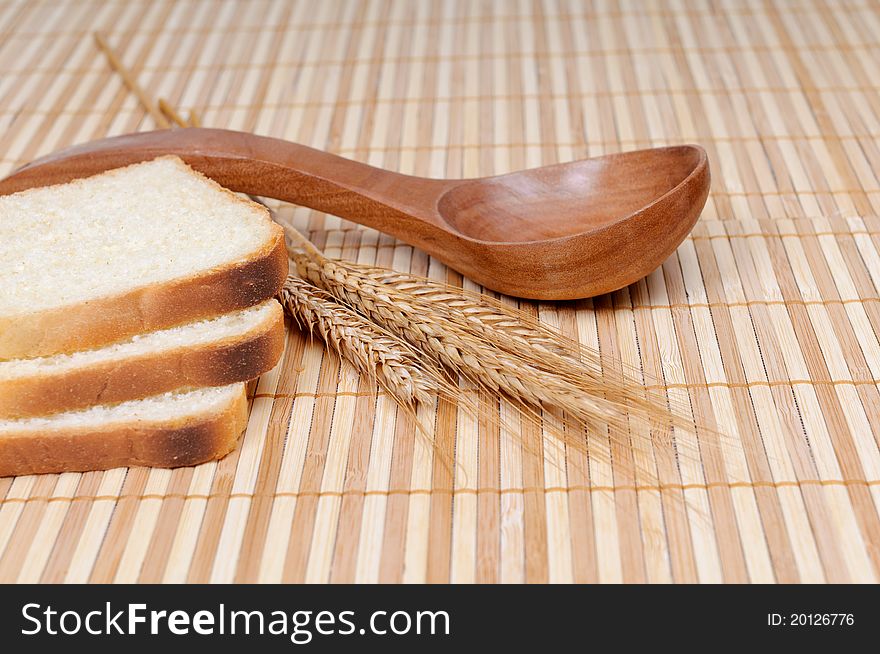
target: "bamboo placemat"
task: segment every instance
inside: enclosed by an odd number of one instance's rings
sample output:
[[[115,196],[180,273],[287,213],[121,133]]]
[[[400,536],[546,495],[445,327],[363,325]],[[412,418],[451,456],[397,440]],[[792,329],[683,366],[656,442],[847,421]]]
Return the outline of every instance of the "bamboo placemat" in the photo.
[[[64,145],[155,126],[95,49],[90,33],[101,30],[150,95],[199,112],[204,124],[279,136],[401,172],[432,176],[479,176],[621,150],[682,142],[701,142],[711,155],[713,191],[695,232],[659,270],[625,290],[582,302],[534,305],[542,318],[583,342],[639,367],[727,436],[713,443],[684,434],[645,452],[596,443],[588,456],[508,419],[503,430],[446,404],[421,408],[420,420],[432,428],[438,455],[404,415],[338,359],[291,329],[282,363],[255,386],[250,423],[239,450],[218,463],[174,471],[141,469],[0,479],[0,581],[617,582],[876,582],[880,576],[880,180],[880,10],[875,2],[656,1],[314,2],[190,0],[0,0],[0,173]],[[331,216],[274,202],[281,217],[307,232],[331,254],[474,286],[417,250]]]

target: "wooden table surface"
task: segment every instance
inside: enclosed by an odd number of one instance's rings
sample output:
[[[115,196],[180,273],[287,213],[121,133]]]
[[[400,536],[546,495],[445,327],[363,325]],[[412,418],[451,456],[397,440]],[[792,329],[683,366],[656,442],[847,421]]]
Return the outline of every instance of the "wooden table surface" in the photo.
[[[522,304],[575,338],[660,378],[669,395],[707,418],[724,437],[683,435],[626,453],[638,465],[628,465],[599,437],[586,455],[508,419],[503,430],[476,421],[449,403],[422,407],[419,416],[431,429],[436,451],[390,400],[317,344],[291,328],[282,362],[256,385],[249,426],[238,451],[218,463],[171,471],[143,469],[0,479],[0,581],[619,582],[876,582],[880,576],[880,159],[880,6],[871,0],[816,2],[747,0],[626,2],[561,0],[303,2],[216,0],[0,0],[0,173],[68,144],[155,126],[96,49],[91,34],[99,28],[151,97],[164,97],[184,112],[195,108],[205,125],[275,135],[401,172],[442,177],[485,175],[623,150],[685,142],[701,143],[710,154],[714,185],[701,221],[679,250],[652,275],[614,294],[571,303]],[[331,216],[275,202],[280,218],[306,231],[331,254],[478,288],[413,248]]]

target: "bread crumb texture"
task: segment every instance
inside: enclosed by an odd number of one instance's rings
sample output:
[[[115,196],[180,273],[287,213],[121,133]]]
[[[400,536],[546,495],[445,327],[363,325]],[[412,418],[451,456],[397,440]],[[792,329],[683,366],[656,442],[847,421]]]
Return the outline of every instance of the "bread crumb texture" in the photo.
[[[171,392],[149,398],[125,402],[110,406],[94,406],[87,409],[57,414],[52,416],[0,421],[0,436],[11,433],[49,433],[72,429],[112,429],[114,425],[131,426],[146,426],[152,424],[164,424],[222,412],[244,391],[244,383],[236,383],[227,386],[203,388],[184,392]]]
[[[92,365],[135,358],[140,356],[187,347],[194,348],[205,345],[218,344],[227,339],[238,339],[271,320],[278,310],[276,300],[270,300],[259,305],[218,317],[164,330],[137,335],[124,342],[96,349],[29,359],[14,359],[0,362],[0,381],[46,374],[58,374]]]
[[[243,260],[265,245],[273,227],[264,207],[238,197],[188,167],[178,157],[163,157],[66,184],[32,189],[0,198],[0,315],[12,316],[78,303],[184,277]]]

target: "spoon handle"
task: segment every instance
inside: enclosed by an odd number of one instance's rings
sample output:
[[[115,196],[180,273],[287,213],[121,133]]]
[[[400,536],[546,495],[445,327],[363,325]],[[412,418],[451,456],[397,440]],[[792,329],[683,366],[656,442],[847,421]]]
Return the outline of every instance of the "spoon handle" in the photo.
[[[455,181],[435,180],[399,174],[284,140],[227,130],[204,128],[183,128],[124,135],[69,148],[32,162],[0,182],[0,195],[31,187],[59,183],[167,154],[178,155],[194,168],[231,190],[282,200],[336,215],[411,240],[413,230],[422,231],[441,226],[436,209],[437,200]]]

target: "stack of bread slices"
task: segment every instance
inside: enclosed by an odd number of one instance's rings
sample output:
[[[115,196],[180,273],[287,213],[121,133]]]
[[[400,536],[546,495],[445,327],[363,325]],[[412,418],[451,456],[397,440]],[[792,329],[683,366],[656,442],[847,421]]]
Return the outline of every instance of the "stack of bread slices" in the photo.
[[[38,188],[0,197],[0,476],[103,469],[134,465],[170,467],[192,465],[221,457],[233,449],[247,422],[246,382],[273,368],[283,350],[284,328],[281,306],[273,299],[288,273],[282,229],[272,221],[265,207],[235,195],[173,157],[162,157],[60,185]]]

